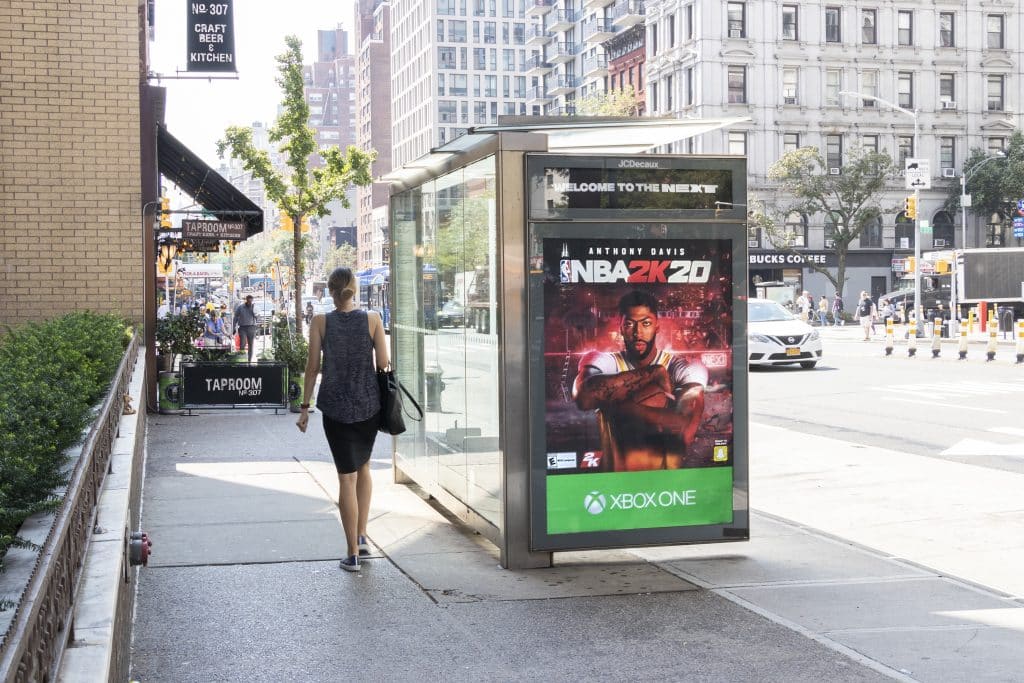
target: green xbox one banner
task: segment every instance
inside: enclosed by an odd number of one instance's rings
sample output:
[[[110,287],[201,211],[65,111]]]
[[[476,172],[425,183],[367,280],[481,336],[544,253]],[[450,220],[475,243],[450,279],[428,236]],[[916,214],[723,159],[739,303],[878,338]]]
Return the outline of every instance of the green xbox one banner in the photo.
[[[548,478],[547,491],[548,532],[552,534],[732,523],[733,514],[732,485],[732,467],[622,473],[603,473],[568,475]]]

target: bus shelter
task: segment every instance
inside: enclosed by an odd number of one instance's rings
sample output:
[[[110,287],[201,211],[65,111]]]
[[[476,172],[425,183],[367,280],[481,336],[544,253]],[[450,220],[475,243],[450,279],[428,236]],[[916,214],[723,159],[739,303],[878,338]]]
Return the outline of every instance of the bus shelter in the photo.
[[[399,378],[425,408],[425,417],[393,440],[396,480],[416,483],[460,519],[496,544],[505,568],[549,567],[554,551],[745,540],[749,538],[746,328],[746,183],[744,158],[640,154],[666,140],[725,127],[730,121],[673,122],[687,129],[625,124],[502,126],[476,130],[384,179],[391,182],[391,354]]]

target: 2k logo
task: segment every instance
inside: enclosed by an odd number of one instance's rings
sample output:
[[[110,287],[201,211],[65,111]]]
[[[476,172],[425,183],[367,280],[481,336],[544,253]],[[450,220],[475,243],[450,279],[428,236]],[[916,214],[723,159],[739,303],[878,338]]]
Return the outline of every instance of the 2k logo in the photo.
[[[602,457],[602,452],[599,451],[584,452],[580,465],[581,469],[592,468],[599,468]]]

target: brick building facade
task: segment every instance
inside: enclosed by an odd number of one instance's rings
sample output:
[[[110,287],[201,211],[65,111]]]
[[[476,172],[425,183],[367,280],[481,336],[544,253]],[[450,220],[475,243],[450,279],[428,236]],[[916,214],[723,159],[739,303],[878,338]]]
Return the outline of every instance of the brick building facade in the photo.
[[[138,0],[108,0],[102,3],[37,0],[0,3],[0,170],[0,326],[51,317],[71,310],[117,311],[139,321],[143,315],[139,98],[140,76],[140,12]]]

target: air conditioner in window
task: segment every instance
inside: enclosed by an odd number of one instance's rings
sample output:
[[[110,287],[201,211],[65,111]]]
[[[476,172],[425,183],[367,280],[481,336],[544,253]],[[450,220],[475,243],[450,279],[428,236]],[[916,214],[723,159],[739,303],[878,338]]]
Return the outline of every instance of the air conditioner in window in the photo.
[[[759,246],[759,242],[756,240],[752,240],[748,241],[748,247],[751,248],[756,248]]]
[[[942,178],[952,178],[956,177],[955,169],[951,168],[942,168]]]
[[[936,248],[943,248],[947,246],[947,241],[943,239],[935,239],[933,242],[933,246]]]
[[[798,98],[794,97],[784,97],[784,103],[787,104],[796,104]]]
[[[729,29],[729,38],[742,38],[743,31],[740,29]]]
[[[834,248],[835,244],[834,240],[830,239],[825,239],[824,241],[824,245],[826,249]]]
[[[874,100],[863,100],[862,105],[867,108],[872,108],[876,106],[876,104]]]
[[[942,101],[942,110],[956,110],[956,102],[948,100]]]
[[[830,168],[829,169],[829,174],[832,175],[840,175],[840,168],[838,167],[832,167]]]

